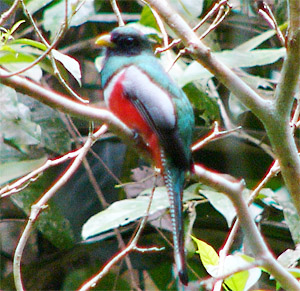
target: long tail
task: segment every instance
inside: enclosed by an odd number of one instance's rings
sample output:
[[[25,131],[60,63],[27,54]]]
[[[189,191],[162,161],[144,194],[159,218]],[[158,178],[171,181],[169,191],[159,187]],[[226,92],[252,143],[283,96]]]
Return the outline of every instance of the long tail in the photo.
[[[169,165],[169,164],[163,156],[162,160],[164,169],[163,170],[163,175],[165,184],[167,188],[169,197],[170,205],[170,210],[173,232],[174,255],[179,277],[181,282],[185,285],[189,284],[188,283],[188,277],[185,257],[184,238],[183,220],[182,213],[182,194],[184,182],[184,177],[185,171]]]

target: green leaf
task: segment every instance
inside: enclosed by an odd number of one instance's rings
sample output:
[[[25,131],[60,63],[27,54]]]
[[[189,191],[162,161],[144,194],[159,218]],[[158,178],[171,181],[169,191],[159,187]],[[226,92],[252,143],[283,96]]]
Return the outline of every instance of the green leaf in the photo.
[[[247,271],[241,271],[243,272],[239,272],[228,278],[223,282],[231,289],[229,290],[235,291],[248,290],[244,288],[249,277],[249,272]]]
[[[159,31],[159,28],[151,10],[148,5],[145,5],[143,8],[139,22],[143,25],[146,26],[152,27]]]
[[[36,59],[36,58],[30,55],[21,53],[16,54],[12,53],[8,53],[2,54],[0,52],[0,64],[6,69],[11,72],[19,71],[20,70],[26,68],[32,62]],[[22,73],[20,75],[28,77],[37,82],[42,78],[42,72],[41,68],[37,65],[34,66],[29,69],[28,69]]]
[[[12,89],[3,85],[0,85],[0,131],[2,136],[4,140],[12,144],[20,150],[22,151],[24,146],[36,145],[40,143],[41,139],[41,129],[39,125],[31,121],[30,109],[26,106],[18,101],[16,92]]]
[[[82,6],[82,1],[70,0],[68,3],[68,19],[70,27],[74,26],[78,26],[88,21],[88,19],[96,14],[94,7],[93,1],[91,0],[84,1]],[[65,1],[61,0],[56,4],[45,10],[43,17],[44,19],[43,26],[46,31],[50,31],[51,37],[53,38],[60,28],[65,18]],[[79,10],[77,12],[74,16],[72,16],[78,7],[78,5],[81,5]]]
[[[48,203],[47,209],[43,210],[39,216],[36,225],[39,230],[53,245],[62,250],[70,248],[74,246],[74,236],[69,222],[62,214],[59,209],[51,199]],[[21,192],[10,197],[11,200],[28,215],[29,215],[32,205],[39,199],[42,194],[44,190],[49,188],[51,181],[49,178],[49,172],[47,175],[43,175],[36,181],[28,187]]]
[[[226,195],[219,192],[217,192],[213,190],[202,190],[201,188],[200,193],[202,194],[207,198],[214,208],[224,216],[227,222],[229,228],[231,226],[232,222],[236,215],[236,211],[231,201]]]
[[[39,56],[45,51],[47,50],[47,47],[43,44],[39,42],[28,39],[23,38],[15,40],[9,42],[9,48],[7,49],[12,49],[20,54],[28,53],[35,54]],[[63,65],[65,69],[69,71],[81,86],[81,74],[80,65],[78,61],[73,58],[58,51],[54,49],[52,51],[53,57]],[[50,73],[52,70],[42,65],[45,61],[40,65]],[[36,60],[33,57],[30,61]],[[33,50],[37,48],[39,50]],[[1,64],[1,58],[0,61]]]
[[[82,229],[82,236],[84,240],[88,238],[118,227],[126,225],[144,216],[145,216],[148,206],[152,189],[147,189],[134,199],[126,199],[119,201],[113,203],[106,209],[91,217],[84,225]],[[165,187],[157,187],[154,192],[154,194],[149,213],[150,215],[160,210],[165,209],[169,207],[169,200],[167,192]],[[183,201],[191,200],[195,199],[199,199],[202,197],[191,192],[188,187],[184,192]]]
[[[300,269],[298,268],[292,268],[288,270],[295,278],[300,279]]]
[[[22,23],[25,23],[25,20],[18,20],[20,21],[16,22],[10,30],[10,34],[13,34],[18,28]]]
[[[229,288],[234,291],[249,290],[259,279],[261,275],[261,270],[258,268],[251,268],[247,270],[235,273],[224,281]],[[235,253],[234,255],[230,255],[225,258],[224,267],[224,273],[230,273],[243,267],[247,267],[248,263],[254,261],[254,259],[239,253]]]
[[[77,60],[67,55],[63,54],[56,50],[52,50],[53,55],[56,60],[57,60],[69,71],[79,84],[81,87],[81,73],[80,66]]]
[[[275,62],[284,57],[286,53],[286,48],[280,48],[278,49],[259,49],[247,52],[242,51],[228,50],[216,53],[212,53],[218,60],[226,65],[230,68],[239,68],[259,66],[270,64]],[[196,61],[193,61],[187,68],[184,72],[182,77],[180,80],[180,85],[183,86],[186,84],[195,80],[207,79],[212,77],[212,74],[206,70],[203,66]]]
[[[240,268],[247,265],[254,260],[253,258],[237,253],[234,255],[230,255],[226,257],[223,266],[224,266],[222,271],[218,270],[219,264],[219,257],[216,251],[208,244],[192,236],[191,236],[197,245],[198,250],[195,252],[199,254],[203,265],[207,271],[212,277],[216,277],[231,273]],[[259,279],[262,271],[258,268],[253,268],[248,271],[244,271],[238,272],[228,278],[224,281],[229,288],[234,291],[238,291],[247,290],[253,286]]]
[[[28,95],[18,94],[19,101],[31,108],[31,119],[40,126],[42,130],[41,141],[41,146],[50,151],[60,154],[64,154],[71,150],[71,146],[72,142],[70,135],[63,121],[62,121],[60,113],[48,106],[38,101],[27,96]]]
[[[261,49],[253,50],[248,52],[234,51],[223,51],[220,53],[216,53],[216,57],[222,62],[226,64],[229,68],[241,68],[246,67],[261,66],[271,64],[284,57],[286,53],[286,48],[276,48],[274,49]]]
[[[209,126],[215,121],[220,120],[220,116],[219,107],[217,103],[217,99],[209,97],[202,88],[197,82],[193,82],[186,85],[182,88],[186,94],[193,105],[196,123],[198,125],[203,125]]]
[[[202,13],[203,7],[203,0],[171,0],[170,2],[173,7],[183,16],[187,19],[191,20],[197,17]]]
[[[38,168],[44,164],[47,160],[47,156],[41,157],[43,158],[22,161],[3,163],[0,164],[0,174],[1,172],[0,181],[0,185],[7,183],[10,181],[23,176]],[[1,144],[0,146],[0,152],[1,150]]]
[[[6,144],[0,143],[0,159],[4,162],[8,162],[40,158],[44,155],[43,148],[47,149],[60,154],[68,152],[71,148],[71,140],[68,132],[58,112],[47,106],[25,95],[18,94],[12,89],[0,84],[0,132],[2,137]],[[8,149],[9,145],[20,151],[21,155],[13,151]],[[1,154],[5,152],[5,157]]]
[[[219,257],[217,253],[214,249],[213,247],[203,241],[198,239],[193,236],[191,236],[191,237],[197,245],[198,250],[196,251],[200,256],[201,261],[203,265],[209,274],[214,277],[217,276],[217,269],[219,262]]]
[[[26,3],[26,7],[30,13],[31,14],[33,14],[50,3],[55,1],[53,0],[42,0],[44,1],[38,0],[31,0]]]
[[[19,39],[15,39],[9,42],[10,47],[11,46],[18,45],[22,45],[21,48],[24,48],[24,45],[27,46],[33,47],[43,51],[45,51],[47,48],[43,43],[29,39],[25,38],[21,38]]]
[[[294,249],[288,249],[283,252],[277,259],[280,264],[286,268],[290,268],[292,266],[296,266],[298,261],[300,260],[300,249],[295,248],[297,249],[293,250]]]
[[[274,30],[269,30],[265,32],[260,34],[255,37],[254,37],[249,40],[238,46],[233,50],[237,51],[245,51],[243,52],[249,51],[254,49],[267,40],[272,37],[276,34],[276,31]]]

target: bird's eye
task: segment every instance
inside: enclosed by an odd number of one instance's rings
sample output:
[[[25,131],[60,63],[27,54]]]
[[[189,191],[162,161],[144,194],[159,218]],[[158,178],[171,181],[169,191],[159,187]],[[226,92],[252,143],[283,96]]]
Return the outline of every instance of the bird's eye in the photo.
[[[127,37],[126,40],[126,42],[130,43],[134,41],[134,38],[132,37]]]
[[[135,38],[131,37],[127,37],[123,40],[123,44],[128,47],[131,47],[136,46],[137,42],[137,40]]]

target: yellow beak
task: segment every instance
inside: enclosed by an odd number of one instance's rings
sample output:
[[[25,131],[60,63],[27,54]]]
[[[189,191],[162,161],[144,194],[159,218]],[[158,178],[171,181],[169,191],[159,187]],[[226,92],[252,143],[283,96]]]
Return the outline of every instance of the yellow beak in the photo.
[[[95,44],[99,45],[100,46],[109,47],[113,47],[114,45],[111,41],[111,35],[109,34],[103,34],[105,35],[101,35],[96,39]]]

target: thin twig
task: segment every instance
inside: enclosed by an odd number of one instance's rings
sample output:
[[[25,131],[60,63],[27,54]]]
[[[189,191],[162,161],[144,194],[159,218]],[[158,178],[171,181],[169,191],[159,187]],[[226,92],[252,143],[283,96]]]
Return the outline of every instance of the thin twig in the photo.
[[[112,171],[96,152],[92,149],[90,149],[90,153],[100,162],[107,172],[116,182],[117,183],[120,185],[124,184],[122,182]]]
[[[14,194],[19,192],[25,188],[19,188],[24,186],[24,184],[32,182],[36,180],[36,178],[49,168],[55,166],[56,166],[70,159],[76,158],[81,150],[81,149],[68,153],[65,155],[59,158],[52,160],[47,160],[44,165],[33,171],[21,178],[11,184],[9,184],[4,187],[0,189],[0,197],[2,198],[7,197]]]
[[[193,27],[193,31],[195,32],[214,14],[218,11],[220,7],[221,7],[225,4],[228,5],[228,0],[221,0],[221,1],[215,4],[212,8],[201,20],[197,25]],[[174,39],[171,43],[166,46],[165,46],[162,48],[157,48],[155,52],[156,53],[160,53],[168,50],[179,44],[182,40],[180,39]],[[146,3],[147,5],[149,4],[147,3]],[[178,57],[176,59],[180,57],[176,56]],[[201,38],[203,38],[202,36]]]
[[[118,21],[118,25],[120,26],[124,26],[125,24],[122,17],[120,10],[117,4],[117,1],[115,0],[110,0],[111,5],[115,15],[116,15]]]
[[[197,25],[193,27],[193,31],[197,31],[203,24],[219,10],[222,6],[227,5],[228,5],[228,0],[222,0],[217,3],[214,4],[214,5],[208,12],[201,20]]]
[[[84,156],[86,155],[89,149],[98,138],[107,130],[107,126],[103,125],[94,135],[90,135],[83,147],[78,151],[78,154],[71,165],[70,165],[66,171],[59,179],[46,193],[42,195],[41,199],[31,207],[31,211],[29,217],[29,219],[19,241],[15,252],[13,264],[13,268],[14,278],[16,289],[18,291],[24,290],[21,273],[21,261],[23,252],[26,244],[31,232],[33,225],[37,219],[39,215],[43,209],[47,208],[47,203],[60,188],[68,181],[78,168],[80,165]]]
[[[265,1],[257,1],[258,5],[259,5],[258,10],[258,14],[259,14],[264,18],[271,28],[275,30],[278,37],[282,46],[285,47],[286,47],[286,42],[284,37],[280,29],[272,11],[269,6]]]
[[[48,47],[46,51],[45,51],[34,61],[27,66],[17,71],[8,73],[9,72],[7,72],[0,74],[0,78],[10,78],[10,77],[18,75],[30,69],[40,62],[48,56],[52,49],[54,49],[60,40],[60,39],[58,36],[51,45],[51,46]]]
[[[129,253],[137,248],[137,244],[143,230],[146,225],[149,213],[151,206],[155,188],[153,188],[148,205],[145,216],[143,217],[139,226],[131,241],[128,244],[126,248],[125,248],[119,253],[112,258],[100,271],[87,282],[78,289],[78,291],[84,291],[88,290],[93,287],[95,287],[97,283],[102,277],[106,275],[113,266],[122,259]],[[158,248],[154,250],[159,250]]]
[[[134,133],[122,122],[111,112],[105,108],[99,108],[80,103],[73,100],[65,96],[54,91],[49,90],[45,88],[41,85],[27,79],[21,76],[11,76],[13,77],[1,79],[0,82],[8,86],[13,88],[17,91],[26,94],[47,105],[57,109],[62,112],[81,117],[83,119],[91,121],[106,122],[112,126],[118,131],[120,135],[126,139],[126,135],[128,140],[133,138]],[[0,67],[0,75],[4,75],[8,72]]]
[[[222,281],[227,278],[231,276],[236,273],[249,270],[260,266],[260,262],[259,258],[256,262],[245,264],[245,265],[241,267],[237,267],[236,269],[226,273],[222,272],[221,274],[216,276],[215,279],[218,280]],[[214,288],[213,291],[217,291],[218,290]]]
[[[219,260],[218,275],[222,273],[220,272],[223,272],[223,268],[225,264],[225,260],[227,255],[228,255],[230,248],[239,229],[239,224],[238,219],[237,219],[232,227],[228,237],[223,248],[219,251]],[[216,291],[221,290],[223,279],[218,279],[214,286],[214,287],[213,291]]]
[[[202,182],[227,195],[235,206],[240,222],[247,240],[251,246],[258,264],[263,267],[272,274],[285,290],[300,290],[300,286],[297,280],[283,267],[278,263],[269,250],[262,237],[251,215],[247,204],[244,199],[242,194],[244,187],[242,180],[234,182],[221,175],[208,170],[199,165],[195,165],[194,168],[195,173]]]
[[[294,132],[295,130],[295,129],[299,127],[299,123],[298,119],[299,121],[300,111],[300,102],[299,97],[300,99],[300,94],[298,90],[298,96],[294,99],[296,99],[297,105],[292,118],[291,122],[291,126],[295,127],[294,128]]]
[[[42,35],[35,22],[35,21],[30,13],[27,8],[23,0],[21,0],[24,12],[32,24],[35,31],[41,40],[48,49],[46,50],[50,52],[49,56],[54,72],[55,75],[64,88],[73,96],[80,101],[84,103],[89,103],[89,101],[79,96],[66,82],[62,76],[56,64],[56,60],[52,51],[51,47],[53,48],[54,46],[49,44],[45,38]],[[56,36],[54,41],[55,45],[60,41],[67,30],[69,25],[68,14],[68,2],[69,1],[65,0],[65,19],[60,28]],[[75,15],[80,8],[81,8],[85,1],[82,1],[76,8],[73,12],[70,18],[71,19],[73,15]]]
[[[252,192],[250,196],[247,201],[248,205],[251,205],[259,193],[269,180],[275,176],[280,172],[280,168],[278,160],[275,160],[270,168],[268,172],[259,184]]]
[[[86,157],[84,157],[83,160],[83,165],[87,173],[90,182],[91,182],[92,186],[94,189],[103,208],[105,208],[109,206],[109,204],[106,200],[99,185],[98,184],[95,176]],[[68,116],[67,115],[67,120],[65,120],[65,122],[69,131],[71,135],[75,141],[77,149],[78,147],[79,149],[81,145],[82,144],[78,142],[78,136],[81,140],[83,139],[80,133],[70,117]],[[125,257],[125,261],[130,274],[132,283],[134,288],[136,284],[134,278],[133,267],[129,257],[127,257],[129,256]],[[120,250],[121,249],[125,248],[125,244],[120,232],[118,229],[114,229],[114,232],[118,242],[119,246]],[[97,159],[98,158],[106,165],[94,151],[93,150],[93,154],[97,155]],[[107,167],[109,171],[112,175],[112,178],[116,176],[111,172],[109,168]]]
[[[163,37],[163,44],[164,48],[169,47],[169,37],[164,25],[164,24],[161,18],[158,13],[157,13],[155,9],[154,9],[145,2],[150,8],[158,26],[159,27]],[[169,50],[159,50],[159,48],[158,47],[155,51],[155,54],[163,52],[166,52],[167,56],[168,59],[171,64],[172,62],[172,58],[171,54]]]
[[[122,188],[127,186],[139,184],[143,184],[147,181],[154,177],[155,175],[156,177],[156,173],[152,173],[154,174],[151,174],[148,176],[138,181],[131,182],[121,183],[115,186],[115,188]]]
[[[8,19],[17,8],[20,1],[21,0],[14,0],[14,2],[9,9],[1,14],[0,21],[0,26]]]
[[[234,129],[222,131],[219,130],[219,125],[217,121],[215,121],[214,124],[214,128],[212,132],[205,138],[200,140],[193,144],[191,148],[192,152],[199,150],[201,148],[213,140],[226,136],[232,133],[241,129],[241,127],[238,127]]]
[[[231,7],[227,2],[227,0],[222,0],[213,7],[206,17],[204,17],[205,21],[217,11],[218,11],[217,17],[215,18],[213,22],[205,32],[200,36],[200,40],[204,38],[222,22],[225,18],[229,12]],[[161,49],[156,49],[156,53],[159,52],[167,51],[172,47],[180,43],[182,39],[176,39],[168,45]],[[169,72],[174,65],[179,59],[180,57],[188,52],[188,49],[184,48],[185,49],[181,49],[175,58],[170,67],[167,71]],[[204,22],[204,20],[201,20],[199,24],[194,27],[193,29],[194,33]],[[228,9],[225,10],[224,5],[225,4],[226,4],[228,8]]]
[[[227,8],[226,10],[224,5],[219,5],[218,9],[219,8],[217,16],[214,20],[213,22],[204,33],[201,34],[200,39],[202,39],[206,37],[210,32],[217,28],[217,27],[225,18],[229,13],[231,8],[231,7],[227,1],[225,1],[227,6]],[[194,31],[196,30],[194,29],[193,29]]]

